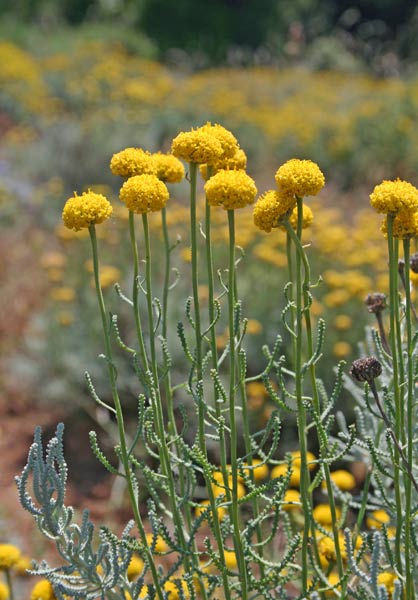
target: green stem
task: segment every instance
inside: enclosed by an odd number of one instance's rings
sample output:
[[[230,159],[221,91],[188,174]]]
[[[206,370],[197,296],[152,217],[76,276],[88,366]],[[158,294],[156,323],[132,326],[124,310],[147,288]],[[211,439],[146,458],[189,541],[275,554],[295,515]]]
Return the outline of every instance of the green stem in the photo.
[[[5,571],[6,578],[6,582],[8,587],[9,593],[9,600],[14,600],[15,597],[14,596],[12,580],[10,569],[6,568]]]
[[[108,321],[105,305],[100,283],[99,264],[97,242],[95,226],[91,224],[89,231],[91,242],[93,259],[94,277],[96,290],[102,323],[105,347],[105,354],[108,367],[108,372],[114,404],[120,444],[121,457],[125,473],[128,491],[136,525],[144,548],[145,557],[151,571],[153,581],[159,600],[164,600],[164,597],[155,563],[147,542],[146,534],[140,514],[138,504],[132,472],[130,468],[129,459],[125,434],[125,429],[122,408],[117,389],[116,382],[116,372],[113,362],[112,352],[110,338],[110,321]]]
[[[232,509],[234,536],[234,546],[237,558],[241,583],[241,596],[242,600],[247,600],[247,573],[244,555],[241,540],[239,522],[238,487],[237,446],[237,427],[235,415],[236,409],[235,403],[236,383],[236,359],[235,336],[235,226],[234,210],[228,210],[229,246],[228,292],[228,315],[230,354],[229,393],[229,407],[231,447],[232,501]]]
[[[404,270],[405,286],[405,294],[406,308],[405,312],[407,343],[407,453],[407,461],[411,467],[413,464],[413,454],[414,442],[413,437],[415,421],[414,398],[413,348],[412,343],[411,301],[410,286],[410,238],[403,240],[405,266]],[[406,596],[412,600],[416,598],[414,588],[413,563],[411,554],[413,549],[411,535],[412,482],[410,476],[406,473],[404,478],[405,484],[405,561],[406,587]]]
[[[394,215],[388,215],[387,220],[389,264],[390,304],[390,341],[392,360],[394,401],[395,407],[395,435],[398,440],[402,439],[403,422],[402,421],[402,403],[399,372],[399,367],[397,337],[397,321],[399,321],[398,302],[398,262],[395,250],[393,234],[393,227]],[[400,458],[399,452],[395,445],[394,452],[395,456],[394,467],[394,486],[396,503],[397,523],[396,532],[395,551],[398,572],[402,575],[404,571],[402,560],[402,535],[403,507],[400,480],[401,471],[399,466]]]

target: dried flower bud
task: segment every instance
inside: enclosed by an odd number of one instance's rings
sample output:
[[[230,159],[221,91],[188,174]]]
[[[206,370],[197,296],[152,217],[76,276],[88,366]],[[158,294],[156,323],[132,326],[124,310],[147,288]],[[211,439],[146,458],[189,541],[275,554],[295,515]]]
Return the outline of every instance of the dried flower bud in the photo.
[[[365,382],[371,383],[376,377],[380,376],[382,371],[382,367],[379,361],[374,357],[367,357],[353,361],[350,371],[350,375],[355,379],[360,382]]]
[[[368,312],[377,314],[386,308],[386,296],[382,293],[377,292],[373,293],[367,295],[365,302],[368,308]]]
[[[410,266],[411,270],[415,273],[418,273],[418,253],[415,253],[410,256]]]
[[[405,266],[405,262],[404,259],[399,259],[398,262],[398,271],[401,276],[403,275]]]

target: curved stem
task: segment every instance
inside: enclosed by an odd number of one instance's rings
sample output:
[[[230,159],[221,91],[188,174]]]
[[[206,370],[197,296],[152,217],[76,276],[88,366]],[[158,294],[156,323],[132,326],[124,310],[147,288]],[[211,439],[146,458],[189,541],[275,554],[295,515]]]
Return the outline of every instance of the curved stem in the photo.
[[[108,321],[105,305],[100,283],[99,264],[97,242],[95,226],[91,224],[89,231],[92,249],[94,274],[95,285],[101,317],[105,344],[105,354],[108,367],[108,372],[111,388],[113,400],[116,412],[116,418],[120,443],[121,457],[125,473],[128,491],[136,525],[144,548],[146,560],[150,568],[153,581],[159,600],[164,600],[163,592],[160,585],[159,578],[152,554],[148,545],[145,531],[140,514],[133,476],[130,466],[126,440],[124,422],[122,408],[117,389],[116,382],[116,372],[113,362],[112,352],[110,338],[110,321]]]

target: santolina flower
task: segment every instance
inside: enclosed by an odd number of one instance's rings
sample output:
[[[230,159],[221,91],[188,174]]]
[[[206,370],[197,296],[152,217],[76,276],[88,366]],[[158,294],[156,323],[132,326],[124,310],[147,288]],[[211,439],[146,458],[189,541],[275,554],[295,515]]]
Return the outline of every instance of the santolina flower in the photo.
[[[8,600],[9,596],[9,589],[7,585],[5,583],[1,582],[0,583],[0,600]]]
[[[211,135],[220,142],[222,149],[222,158],[232,158],[236,152],[239,148],[238,142],[234,135],[228,130],[224,127],[218,124],[213,125],[209,122],[203,126],[197,129],[199,131]]]
[[[155,174],[155,166],[150,153],[139,148],[129,147],[113,155],[110,164],[111,173],[124,177],[130,177],[143,174]]]
[[[125,203],[126,207],[130,210],[138,214],[143,214],[160,210],[166,205],[169,197],[169,193],[165,184],[154,175],[143,174],[129,178],[123,185],[120,191],[120,200]]]
[[[372,206],[378,213],[393,214],[406,210],[413,211],[418,209],[418,192],[417,188],[408,182],[399,179],[392,181],[384,181],[375,187],[370,197],[370,202]]]
[[[31,593],[30,600],[57,600],[51,583],[47,580],[41,580],[33,588]]]
[[[194,163],[201,164],[206,163],[211,165],[222,156],[223,152],[221,142],[212,135],[200,130],[192,130],[188,132],[182,132],[176,136],[173,141],[171,150],[173,155],[190,163]]]
[[[80,196],[75,193],[74,197],[69,198],[65,204],[62,215],[64,224],[68,229],[72,229],[78,231],[84,228],[88,228],[92,225],[101,223],[110,217],[113,211],[112,206],[105,196],[93,192],[89,190]]]
[[[221,206],[226,210],[232,210],[245,207],[247,205],[253,203],[257,193],[257,189],[254,180],[242,170],[235,171],[233,170],[221,170],[207,181],[205,185],[205,190],[208,202],[211,206]]]
[[[141,574],[144,568],[144,564],[143,560],[139,557],[135,555],[133,555],[128,566],[127,571],[127,576],[129,581],[131,581],[137,577]]]
[[[305,229],[311,225],[313,221],[313,215],[312,211],[309,206],[303,204],[302,211],[302,228]],[[289,222],[293,229],[297,230],[298,218],[298,209],[296,205],[293,210],[289,217]],[[282,229],[286,229],[282,224],[281,227]]]
[[[15,546],[11,544],[0,544],[0,570],[4,569],[8,569],[15,565],[18,561],[21,555],[20,550]]]
[[[397,213],[393,220],[393,237],[400,240],[418,236],[418,212],[414,212],[408,210],[404,210]],[[386,238],[388,234],[387,216],[382,223],[381,231]]]
[[[293,195],[273,190],[269,190],[259,197],[254,207],[253,214],[254,224],[260,229],[267,232],[270,232],[272,228],[278,227],[280,219],[281,219],[292,210],[295,205],[296,201]]]
[[[185,177],[185,170],[183,165],[176,157],[171,154],[164,154],[159,152],[151,155],[152,160],[155,168],[155,175],[162,181],[168,183],[178,183]]]
[[[308,160],[291,159],[282,165],[277,171],[275,175],[275,179],[279,190],[285,191],[300,197],[316,195],[321,190],[325,183],[325,179],[323,174],[316,163]]]
[[[242,149],[238,148],[233,156],[228,158],[222,157],[211,165],[211,176],[215,175],[218,171],[223,169],[228,170],[245,170],[247,165],[247,158],[245,153]],[[204,180],[208,180],[208,168],[206,164],[202,164],[204,165],[200,165],[200,172]]]

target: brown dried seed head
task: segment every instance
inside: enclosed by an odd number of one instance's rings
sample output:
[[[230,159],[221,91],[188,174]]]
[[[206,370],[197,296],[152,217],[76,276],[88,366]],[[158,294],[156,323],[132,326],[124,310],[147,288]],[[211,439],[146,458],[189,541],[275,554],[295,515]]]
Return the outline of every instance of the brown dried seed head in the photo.
[[[367,295],[365,302],[368,308],[368,312],[373,313],[379,313],[387,307],[386,302],[386,296],[382,293],[377,292],[373,293]]]
[[[353,361],[350,371],[350,375],[355,379],[360,382],[364,382],[365,381],[369,383],[382,374],[382,367],[380,362],[374,357],[366,357]]]
[[[415,273],[418,273],[418,253],[415,253],[410,256],[410,266],[411,270]]]

